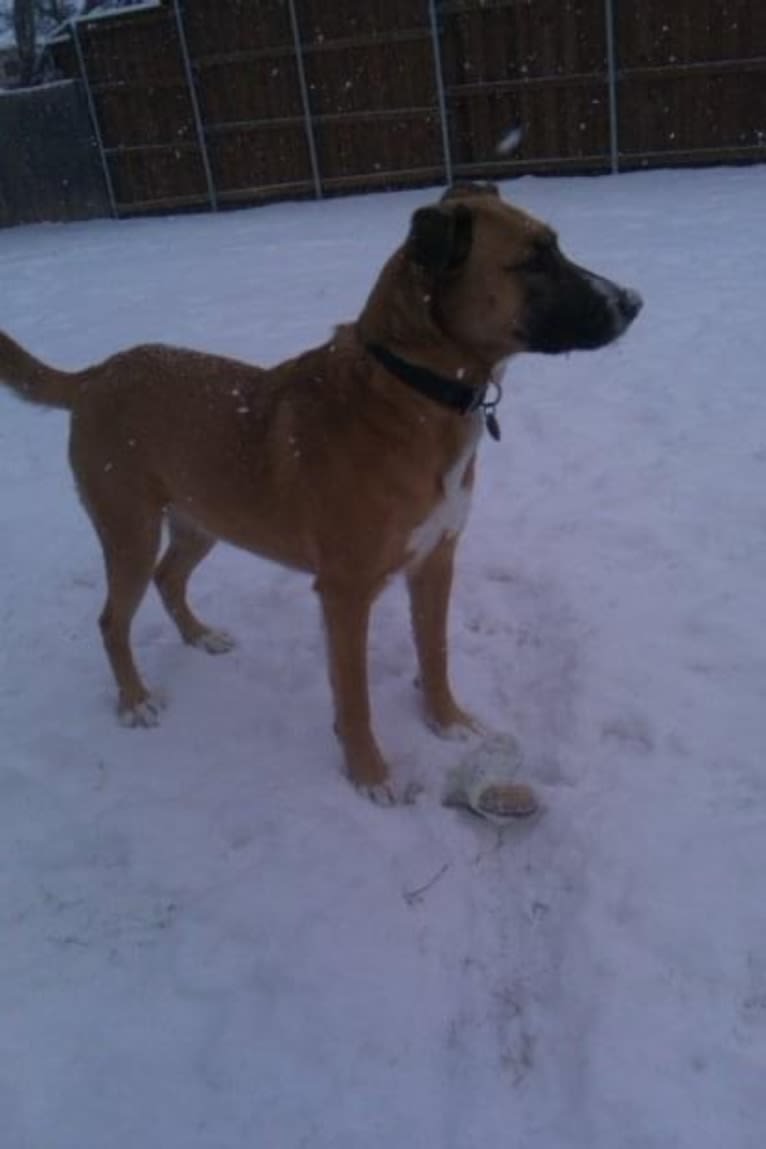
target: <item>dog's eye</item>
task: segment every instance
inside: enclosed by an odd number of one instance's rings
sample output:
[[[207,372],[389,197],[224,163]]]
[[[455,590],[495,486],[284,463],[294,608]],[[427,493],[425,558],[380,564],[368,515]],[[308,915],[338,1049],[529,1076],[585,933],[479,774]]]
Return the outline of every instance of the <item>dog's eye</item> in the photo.
[[[533,272],[539,272],[544,271],[550,260],[549,256],[544,251],[535,251],[534,253],[514,266],[514,270]]]
[[[542,273],[552,268],[556,261],[557,253],[557,247],[555,241],[543,240],[535,244],[534,250],[522,260],[516,263],[507,266],[505,270],[516,272]]]

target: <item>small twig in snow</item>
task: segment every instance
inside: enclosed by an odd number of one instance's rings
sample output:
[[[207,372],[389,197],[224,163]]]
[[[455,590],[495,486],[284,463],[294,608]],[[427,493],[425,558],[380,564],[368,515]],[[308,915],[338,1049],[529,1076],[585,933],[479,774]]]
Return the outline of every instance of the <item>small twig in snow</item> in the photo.
[[[411,906],[416,904],[422,900],[423,895],[437,883],[450,867],[450,863],[444,863],[440,870],[424,885],[411,891],[403,891],[403,897],[407,904]]]

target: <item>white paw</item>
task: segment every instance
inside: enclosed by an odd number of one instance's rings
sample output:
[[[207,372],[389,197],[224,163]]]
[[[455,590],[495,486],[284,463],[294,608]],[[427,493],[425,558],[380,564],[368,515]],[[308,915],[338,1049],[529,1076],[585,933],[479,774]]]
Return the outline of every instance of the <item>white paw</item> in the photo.
[[[445,741],[458,742],[466,742],[475,734],[470,728],[460,724],[444,725],[433,720],[428,720],[428,725],[431,731],[438,737]]]
[[[374,786],[358,786],[359,791],[370,800],[374,804],[381,806],[390,807],[397,804],[397,800],[393,790],[389,783],[382,783]]]
[[[422,783],[412,779],[409,783],[393,785],[390,781],[374,786],[357,786],[357,790],[375,804],[388,807],[395,806],[410,806],[415,804],[424,790]]]
[[[470,723],[457,722],[449,724],[443,724],[431,718],[426,718],[427,724],[433,733],[443,740],[448,741],[464,743],[476,738],[488,736],[489,731],[485,728],[475,719],[471,719]]]
[[[205,631],[192,641],[191,645],[201,649],[210,654],[221,654],[231,651],[236,645],[235,639],[225,631],[221,630],[210,629]]]
[[[119,712],[119,720],[122,725],[128,728],[151,728],[159,725],[161,712],[164,707],[164,700],[154,694],[150,696],[133,706],[121,708]]]

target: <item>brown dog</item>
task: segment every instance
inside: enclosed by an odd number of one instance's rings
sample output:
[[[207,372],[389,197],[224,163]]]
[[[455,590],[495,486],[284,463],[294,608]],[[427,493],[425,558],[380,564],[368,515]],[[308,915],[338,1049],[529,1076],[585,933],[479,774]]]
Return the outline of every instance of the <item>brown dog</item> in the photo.
[[[641,297],[568,262],[549,227],[501,201],[494,186],[453,188],[438,204],[415,211],[407,240],[386,263],[357,322],[338,329],[332,341],[267,371],[233,360],[162,346],[139,346],[78,373],[61,373],[34,359],[8,337],[0,334],[0,378],[30,402],[71,409],[70,459],[78,489],[103,546],[109,594],[99,624],[118,687],[120,715],[130,725],[153,725],[158,708],[136,670],[129,642],[130,623],[152,578],[184,641],[217,653],[232,642],[197,619],[186,601],[187,582],[218,538],[314,575],[326,625],[337,728],[350,778],[376,798],[389,801],[388,770],[372,733],[366,663],[368,623],[372,604],[391,575],[406,572],[425,709],[430,722],[441,729],[473,725],[453,697],[447,671],[447,620],[455,547],[469,507],[476,448],[486,420],[494,432],[492,377],[503,360],[521,351],[556,352],[603,346],[622,334],[641,308]],[[164,516],[171,538],[160,564],[156,565]]]

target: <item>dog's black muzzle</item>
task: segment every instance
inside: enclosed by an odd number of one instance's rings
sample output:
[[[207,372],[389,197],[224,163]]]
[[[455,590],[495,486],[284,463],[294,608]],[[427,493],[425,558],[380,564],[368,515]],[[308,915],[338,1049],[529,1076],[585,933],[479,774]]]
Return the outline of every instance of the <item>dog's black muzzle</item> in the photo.
[[[527,351],[550,354],[599,348],[612,342],[625,332],[644,306],[641,296],[634,290],[622,287],[561,258],[554,269],[543,275],[530,276],[527,283],[527,303],[526,320],[523,328]]]

